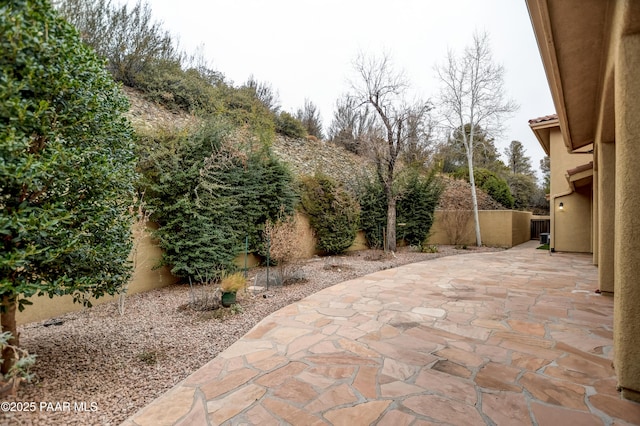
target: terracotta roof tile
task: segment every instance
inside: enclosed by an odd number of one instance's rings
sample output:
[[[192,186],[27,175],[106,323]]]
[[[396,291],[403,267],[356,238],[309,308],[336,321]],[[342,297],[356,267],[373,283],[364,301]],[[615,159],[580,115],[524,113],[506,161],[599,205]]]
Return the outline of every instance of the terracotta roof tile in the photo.
[[[583,171],[589,170],[593,168],[593,161],[590,162],[576,167],[572,169],[567,170],[567,174],[570,176],[574,175]]]
[[[558,115],[556,114],[550,114],[552,115],[548,115],[532,119],[528,120],[529,124],[534,124],[543,122],[547,121],[556,120],[558,119]]]

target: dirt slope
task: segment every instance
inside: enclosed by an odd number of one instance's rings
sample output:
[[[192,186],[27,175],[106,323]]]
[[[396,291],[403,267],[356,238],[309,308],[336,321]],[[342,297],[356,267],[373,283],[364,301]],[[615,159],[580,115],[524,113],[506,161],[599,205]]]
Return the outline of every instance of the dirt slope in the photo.
[[[353,182],[356,176],[363,172],[371,173],[372,167],[370,161],[328,141],[321,141],[289,138],[277,135],[273,144],[273,150],[279,158],[289,164],[293,172],[298,175],[313,174],[317,171],[325,173],[342,183]],[[131,106],[128,116],[136,130],[143,132],[148,132],[152,130],[174,128],[183,128],[197,123],[197,118],[184,112],[172,112],[160,105],[145,100],[142,94],[135,89],[124,87],[124,91],[129,98]],[[469,183],[463,180],[457,180],[445,176],[441,176],[445,185],[445,189],[437,209],[447,210],[472,209]],[[478,189],[477,193],[479,210],[500,210],[505,208],[497,202],[482,190]]]

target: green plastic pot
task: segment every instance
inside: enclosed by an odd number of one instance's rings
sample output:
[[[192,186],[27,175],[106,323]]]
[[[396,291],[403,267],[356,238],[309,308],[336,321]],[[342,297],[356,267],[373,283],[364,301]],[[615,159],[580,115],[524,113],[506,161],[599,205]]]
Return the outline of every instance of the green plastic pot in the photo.
[[[224,307],[229,307],[234,304],[236,303],[236,292],[224,292],[223,291],[221,300],[223,308]]]

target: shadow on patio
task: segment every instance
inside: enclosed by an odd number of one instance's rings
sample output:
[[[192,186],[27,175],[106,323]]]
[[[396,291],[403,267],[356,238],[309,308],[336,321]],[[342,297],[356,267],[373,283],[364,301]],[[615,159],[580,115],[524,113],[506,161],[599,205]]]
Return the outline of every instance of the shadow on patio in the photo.
[[[597,270],[591,263],[591,255],[549,253],[536,249],[533,241],[507,251],[448,257],[387,270],[335,285],[272,314],[216,358],[124,423],[128,425],[286,424],[383,425],[471,424],[606,425],[640,424],[640,404],[619,399],[612,363],[613,298],[596,295]]]

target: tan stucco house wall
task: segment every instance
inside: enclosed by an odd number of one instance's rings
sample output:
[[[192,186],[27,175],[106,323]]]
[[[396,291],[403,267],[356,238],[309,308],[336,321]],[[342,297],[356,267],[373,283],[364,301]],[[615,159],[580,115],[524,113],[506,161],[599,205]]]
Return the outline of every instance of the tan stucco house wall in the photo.
[[[640,210],[640,101],[640,0],[526,0],[531,20],[557,113],[557,118],[566,150],[573,153],[593,145],[594,156],[591,179],[592,215],[591,240],[594,262],[599,267],[599,291],[614,296],[614,364],[622,397],[640,401],[640,221],[638,217]],[[577,167],[569,177],[578,187],[587,180],[586,171]],[[583,187],[579,192],[589,198]]]
[[[593,167],[593,151],[588,147],[580,152],[569,152],[565,146],[558,119],[556,115],[551,115],[530,120],[530,126],[537,137],[546,154],[550,156],[550,191],[549,195],[550,205],[551,237],[550,246],[553,251],[568,252],[581,252],[592,253],[593,249],[592,239]]]

